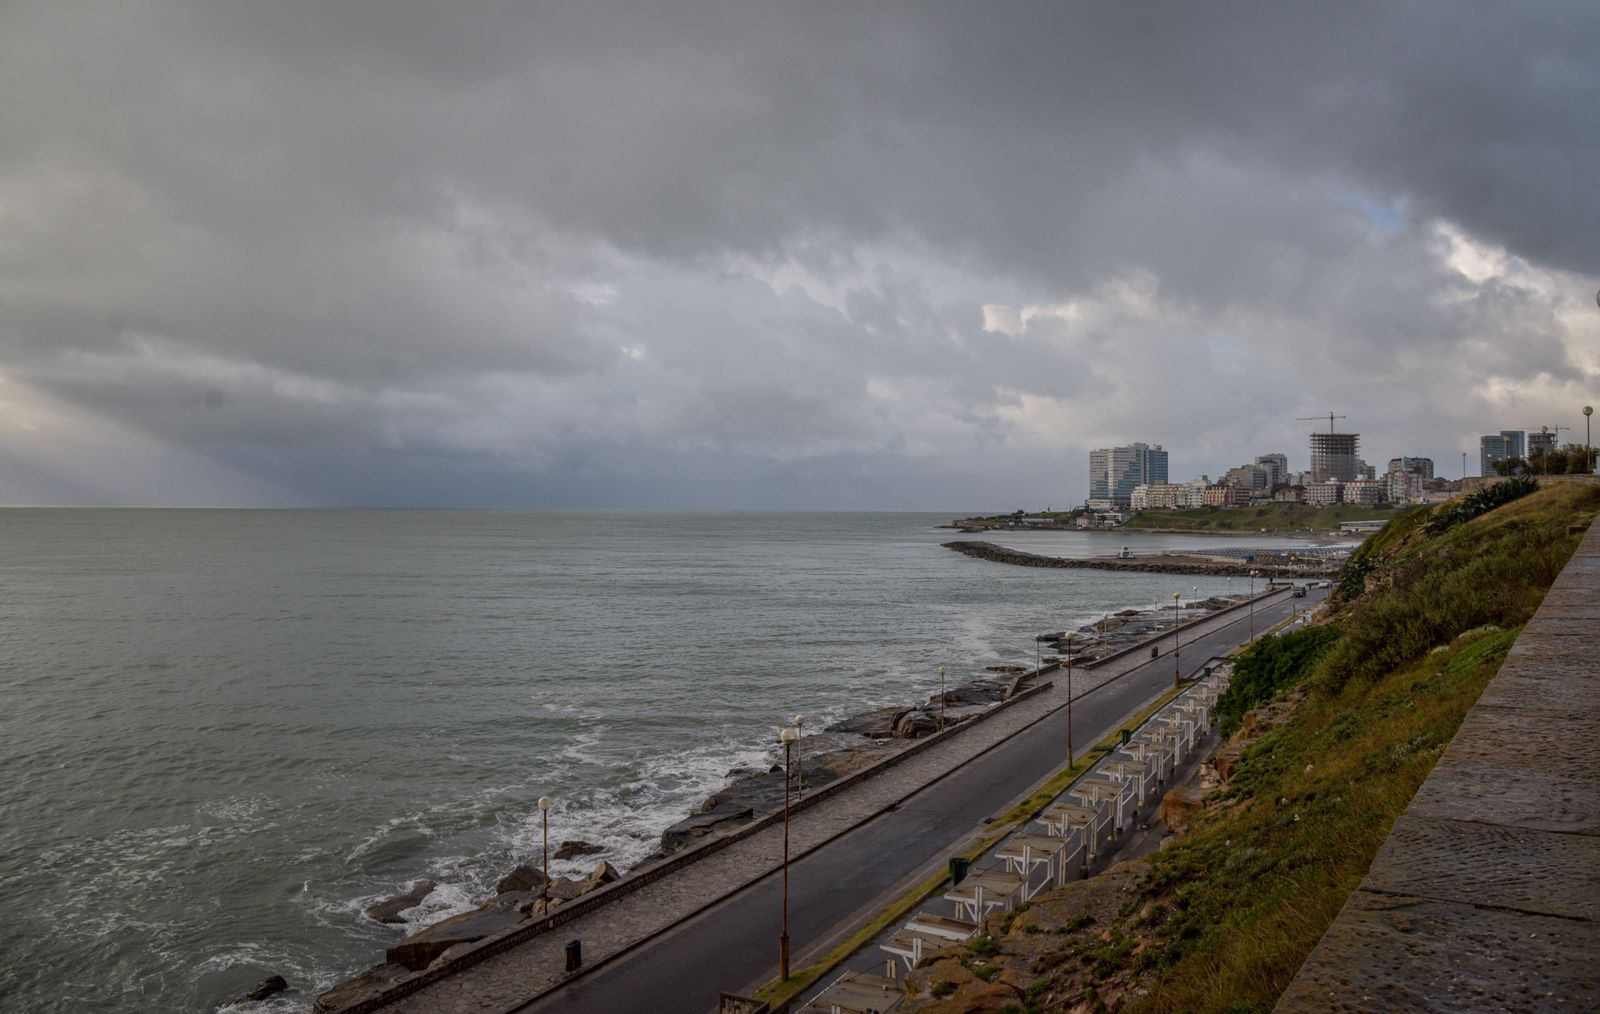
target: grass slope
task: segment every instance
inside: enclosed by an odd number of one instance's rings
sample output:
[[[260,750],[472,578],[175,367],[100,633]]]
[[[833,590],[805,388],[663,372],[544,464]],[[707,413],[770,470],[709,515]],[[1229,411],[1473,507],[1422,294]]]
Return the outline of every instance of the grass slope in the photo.
[[[1130,1010],[1268,1011],[1364,874],[1397,817],[1403,811],[1580,539],[1567,525],[1591,520],[1600,504],[1600,489],[1545,489],[1434,537],[1425,531],[1429,510],[1408,512],[1365,548],[1362,588],[1342,601],[1335,619],[1340,633],[1299,677],[1312,692],[1293,718],[1248,749],[1223,798],[1198,830],[1156,855],[1147,887],[1145,918],[1158,922],[1138,964],[1154,973],[1146,994],[1126,1006]]]

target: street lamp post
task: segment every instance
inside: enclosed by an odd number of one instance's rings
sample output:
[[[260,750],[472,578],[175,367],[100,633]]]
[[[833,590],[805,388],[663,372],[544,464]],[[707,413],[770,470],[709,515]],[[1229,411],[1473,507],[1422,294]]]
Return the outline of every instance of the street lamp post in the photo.
[[[1254,638],[1253,629],[1253,614],[1254,594],[1253,583],[1257,572],[1252,569],[1249,573],[1250,584],[1249,597],[1249,639],[1252,643]]]
[[[781,729],[779,737],[785,748],[785,774],[783,861],[782,888],[782,919],[779,945],[780,980],[786,982],[789,978],[788,898],[789,894],[789,817],[790,809],[789,772],[792,747],[798,738],[798,732],[792,727]]]
[[[1064,634],[1062,645],[1062,651],[1065,656],[1067,680],[1067,759],[1069,768],[1073,762],[1074,752],[1073,740],[1072,683],[1072,656],[1071,651],[1074,635],[1069,631]]]
[[[1591,449],[1591,443],[1590,418],[1594,412],[1593,407],[1585,405],[1582,412],[1585,417],[1585,451],[1584,468],[1586,472],[1595,472]]]
[[[942,733],[945,727],[945,680],[947,669],[946,665],[940,665],[938,670],[940,678],[939,719],[939,729]]]
[[[549,914],[549,887],[550,883],[549,872],[548,825],[548,812],[553,807],[554,801],[552,797],[542,796],[537,800],[537,805],[542,814],[543,832],[543,904],[544,914]]]
[[[796,715],[793,720],[797,731],[795,748],[796,756],[797,799],[803,800],[804,796],[803,741],[804,716]]]
[[[1181,593],[1173,592],[1174,603],[1174,688],[1181,686],[1181,671],[1179,665],[1179,604]]]

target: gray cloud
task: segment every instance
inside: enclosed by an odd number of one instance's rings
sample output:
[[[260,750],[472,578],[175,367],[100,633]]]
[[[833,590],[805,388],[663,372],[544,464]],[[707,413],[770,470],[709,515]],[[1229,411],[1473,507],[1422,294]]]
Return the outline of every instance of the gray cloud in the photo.
[[[0,404],[15,421],[0,449],[18,462],[0,499],[143,499],[141,487],[90,482],[85,446],[159,460],[186,497],[209,501],[764,504],[879,506],[1065,501],[1082,494],[1083,449],[1106,440],[1152,439],[1173,446],[1178,471],[1214,471],[1270,448],[1303,456],[1303,414],[1338,406],[1368,435],[1369,460],[1404,452],[1450,458],[1479,432],[1564,414],[1594,391],[1594,319],[1578,316],[1600,269],[1600,204],[1592,196],[1600,74],[1586,50],[1600,17],[1588,3],[1307,5],[527,4],[13,4],[0,15]]]

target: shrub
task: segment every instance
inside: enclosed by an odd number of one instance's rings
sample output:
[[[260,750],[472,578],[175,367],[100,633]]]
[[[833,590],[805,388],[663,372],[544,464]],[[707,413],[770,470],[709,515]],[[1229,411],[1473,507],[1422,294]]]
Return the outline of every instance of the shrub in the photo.
[[[1455,499],[1441,507],[1425,527],[1429,535],[1440,535],[1454,527],[1511,502],[1538,491],[1538,482],[1532,476],[1518,475],[1469,495]]]
[[[1277,693],[1299,681],[1341,634],[1337,627],[1319,626],[1260,640],[1251,645],[1236,661],[1231,682],[1216,704],[1223,737],[1231,736],[1238,727],[1245,713],[1274,697]]]

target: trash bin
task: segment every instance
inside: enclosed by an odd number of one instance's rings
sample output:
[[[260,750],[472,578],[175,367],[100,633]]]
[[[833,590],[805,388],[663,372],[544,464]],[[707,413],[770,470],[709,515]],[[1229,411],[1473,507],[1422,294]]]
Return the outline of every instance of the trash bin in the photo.
[[[965,857],[956,856],[949,859],[949,869],[952,886],[959,884],[967,875],[970,863]]]
[[[1208,678],[1212,675],[1213,671],[1212,666],[1205,666],[1204,669],[1204,676]]]
[[[1120,744],[1125,746],[1131,742],[1132,734],[1132,730],[1124,728],[1125,729],[1120,730]]]
[[[582,966],[581,940],[574,939],[565,944],[565,971],[569,973],[577,971]]]
[[[1159,657],[1159,646],[1151,646],[1151,658],[1153,659]]]

